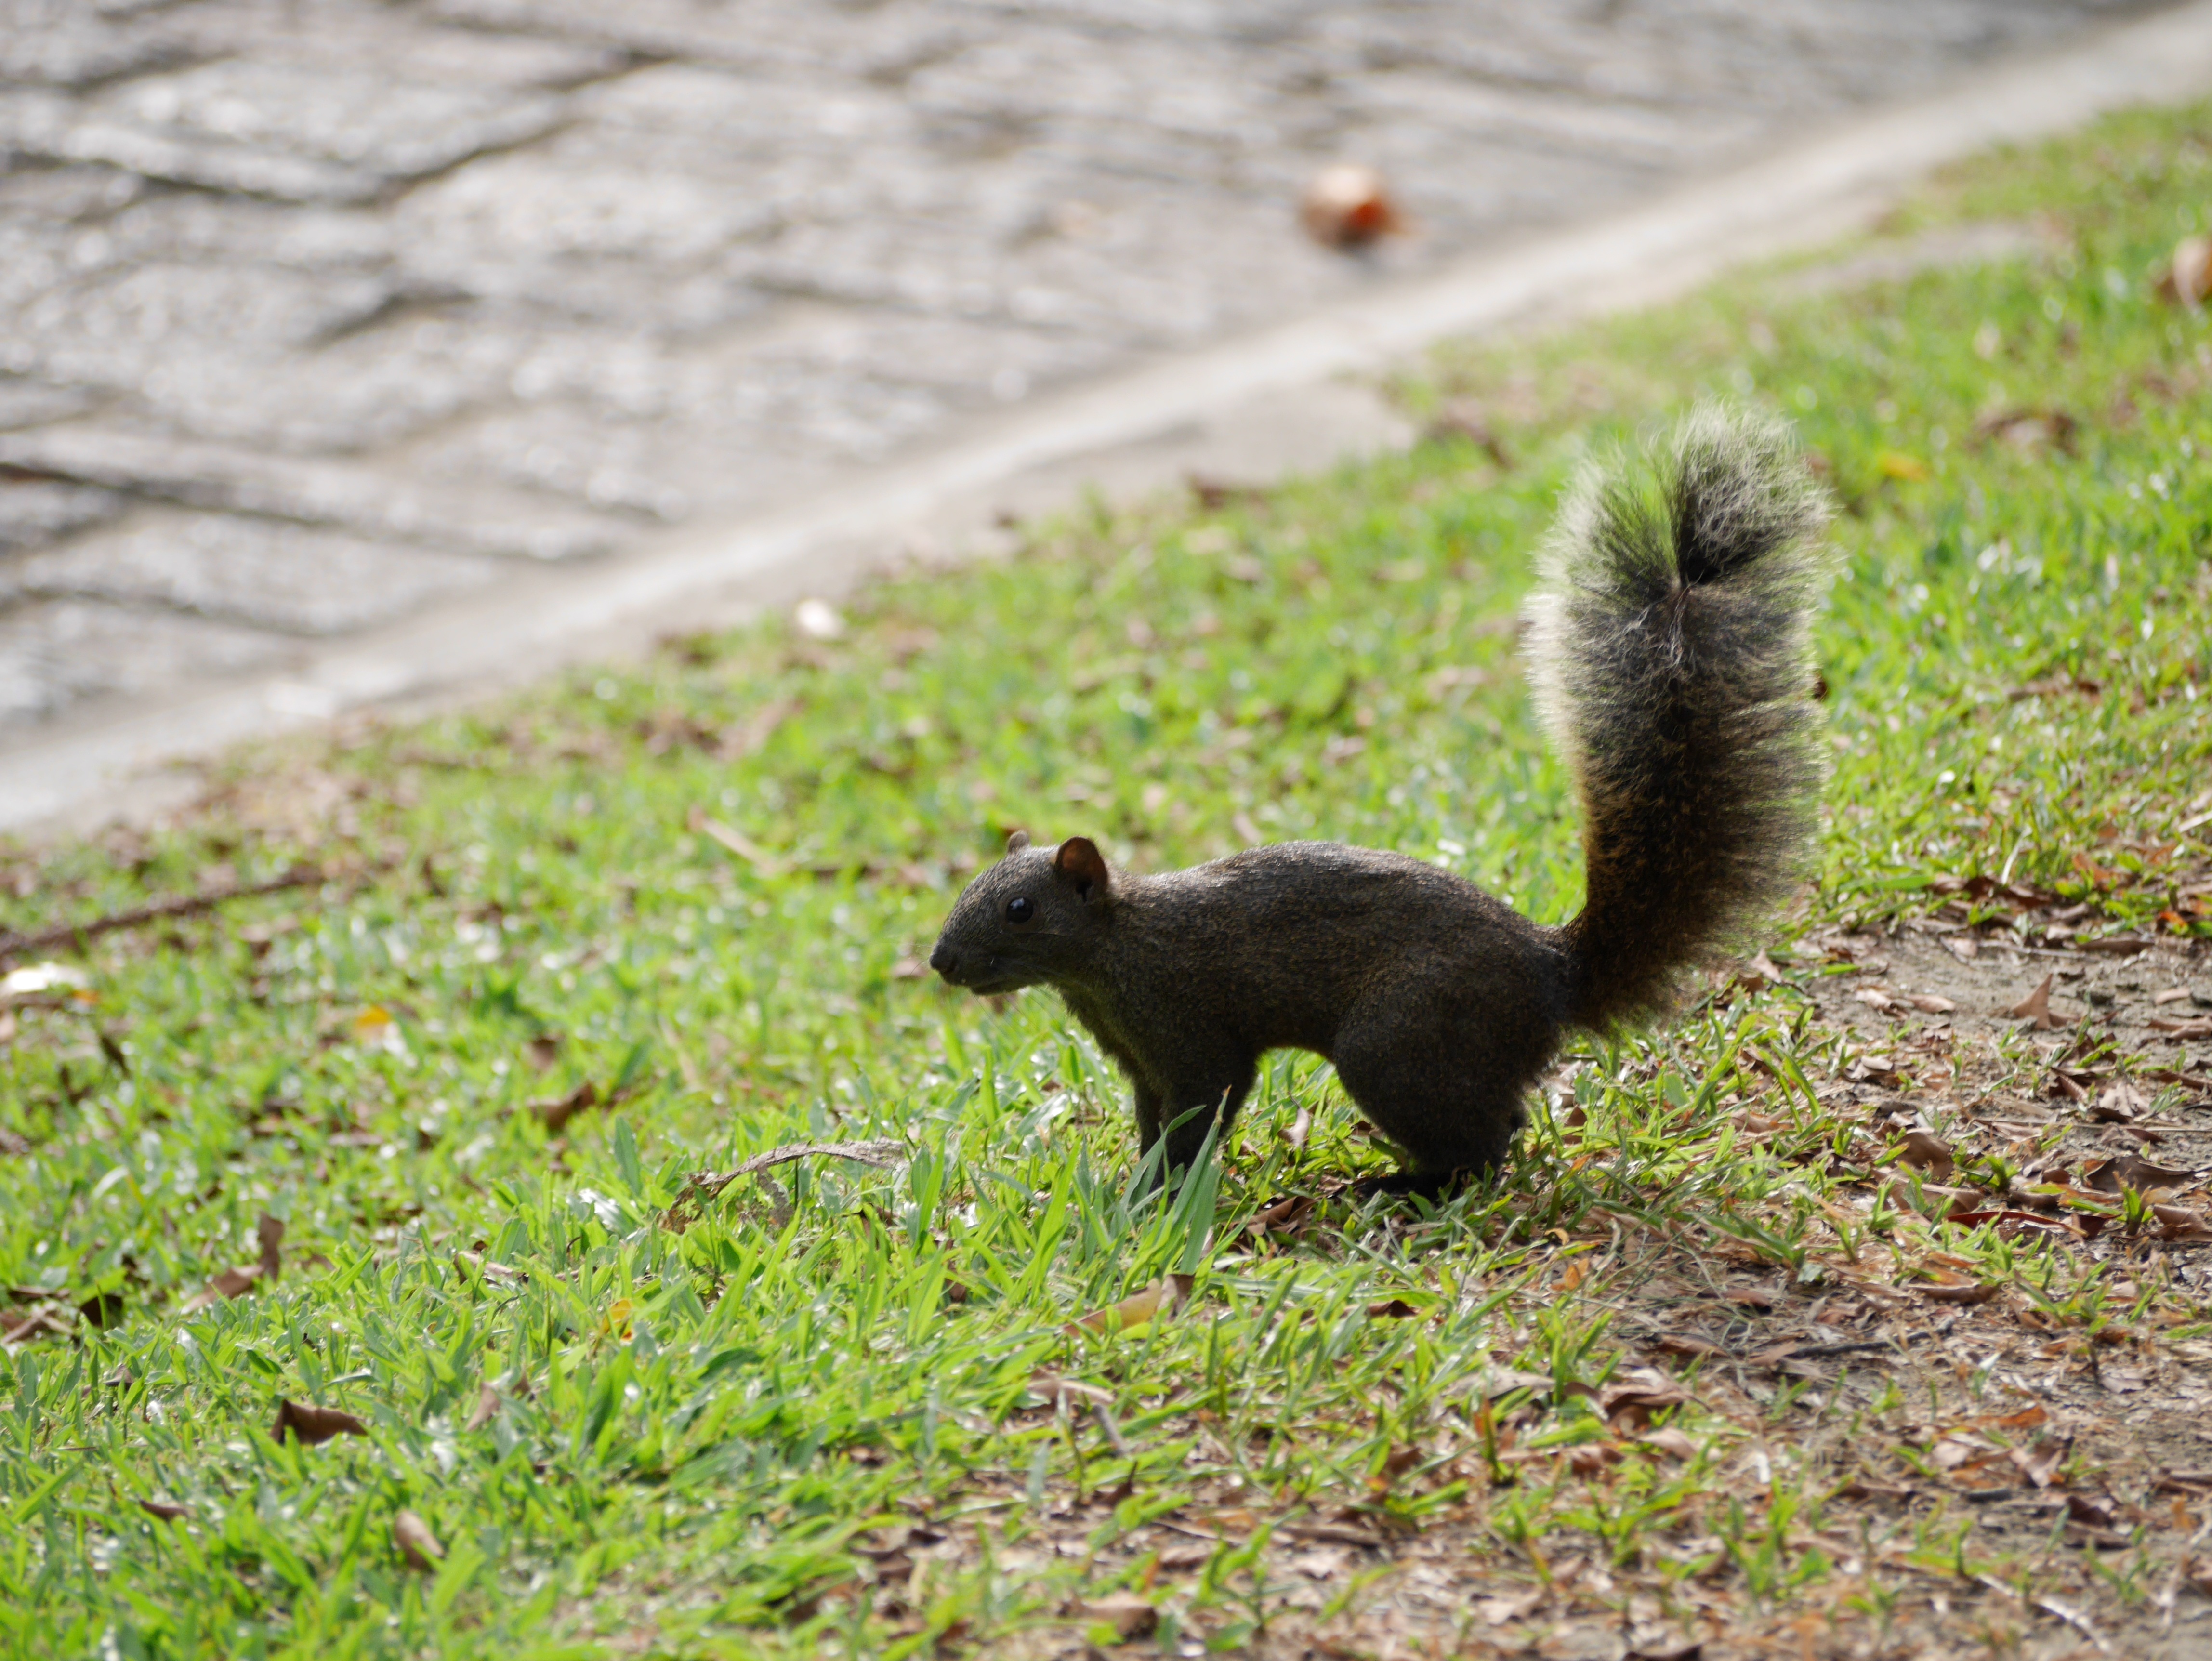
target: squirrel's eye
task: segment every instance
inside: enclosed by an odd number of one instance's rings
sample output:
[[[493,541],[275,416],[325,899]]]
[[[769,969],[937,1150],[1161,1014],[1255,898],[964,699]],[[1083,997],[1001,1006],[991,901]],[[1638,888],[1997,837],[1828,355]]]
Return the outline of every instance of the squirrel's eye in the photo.
[[[1024,923],[1031,920],[1035,912],[1034,903],[1026,896],[1018,896],[1009,901],[1006,907],[1006,916],[1009,921],[1017,924]]]

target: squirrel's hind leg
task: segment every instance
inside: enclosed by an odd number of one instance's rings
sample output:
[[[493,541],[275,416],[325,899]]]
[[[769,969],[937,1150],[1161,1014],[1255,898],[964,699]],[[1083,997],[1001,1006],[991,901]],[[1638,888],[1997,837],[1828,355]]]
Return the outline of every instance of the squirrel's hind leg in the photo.
[[[1402,1002],[1368,1020],[1347,1023],[1334,1056],[1338,1074],[1359,1110],[1407,1155],[1404,1188],[1434,1192],[1461,1173],[1486,1174],[1504,1165],[1524,1118],[1522,1098],[1542,1065],[1549,1044],[1516,1042],[1516,1034],[1486,1028],[1443,1000],[1410,1016]]]

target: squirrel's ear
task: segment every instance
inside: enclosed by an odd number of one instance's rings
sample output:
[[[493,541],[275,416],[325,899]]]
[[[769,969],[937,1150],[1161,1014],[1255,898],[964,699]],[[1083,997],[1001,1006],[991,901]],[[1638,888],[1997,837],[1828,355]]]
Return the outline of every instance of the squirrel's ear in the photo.
[[[1103,897],[1111,885],[1108,865],[1097,847],[1090,839],[1078,837],[1066,839],[1056,850],[1054,862],[1056,873],[1076,885],[1081,897],[1087,900]]]
[[[1022,852],[1030,846],[1030,837],[1025,830],[1017,829],[1010,834],[1006,845],[1006,855],[1011,855]]]

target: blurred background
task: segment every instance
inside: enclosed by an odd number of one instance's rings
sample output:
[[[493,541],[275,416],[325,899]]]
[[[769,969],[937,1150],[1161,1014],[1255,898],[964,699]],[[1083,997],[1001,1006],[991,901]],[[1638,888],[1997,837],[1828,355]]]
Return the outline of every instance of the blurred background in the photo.
[[[280,668],[308,642],[368,630],[549,562],[600,559],[831,487],[1061,386],[1289,317],[1336,296],[1609,209],[1790,140],[1851,109],[1932,92],[1972,67],[2156,6],[2087,0],[1462,0],[1457,3],[990,3],[988,0],[0,0],[0,751],[66,721],[216,677]],[[1347,250],[1301,226],[1300,199],[1327,167],[1374,168],[1403,220],[1399,234]]]

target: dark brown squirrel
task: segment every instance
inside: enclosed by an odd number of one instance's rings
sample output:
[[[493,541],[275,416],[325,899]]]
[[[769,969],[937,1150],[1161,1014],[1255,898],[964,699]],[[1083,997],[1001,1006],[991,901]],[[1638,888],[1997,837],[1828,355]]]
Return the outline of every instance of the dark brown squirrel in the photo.
[[[1688,416],[1644,464],[1594,467],[1570,491],[1539,563],[1542,582],[1528,609],[1530,675],[1552,737],[1577,774],[1585,824],[1586,904],[1563,926],[1540,925],[1458,877],[1403,855],[1320,842],[1261,846],[1193,868],[1142,877],[1113,871],[1089,838],[1033,848],[1023,832],[961,895],[929,959],[946,982],[988,995],[1048,983],[1131,1079],[1142,1147],[1168,1133],[1165,1165],[1188,1167],[1218,1115],[1224,1136],[1267,1050],[1301,1047],[1328,1057],[1358,1107],[1405,1154],[1406,1168],[1382,1186],[1431,1192],[1501,1165],[1522,1121],[1522,1099],[1571,1031],[1608,1031],[1664,1014],[1686,969],[1728,948],[1801,877],[1825,773],[1808,634],[1827,569],[1825,502],[1784,425],[1708,407]]]

